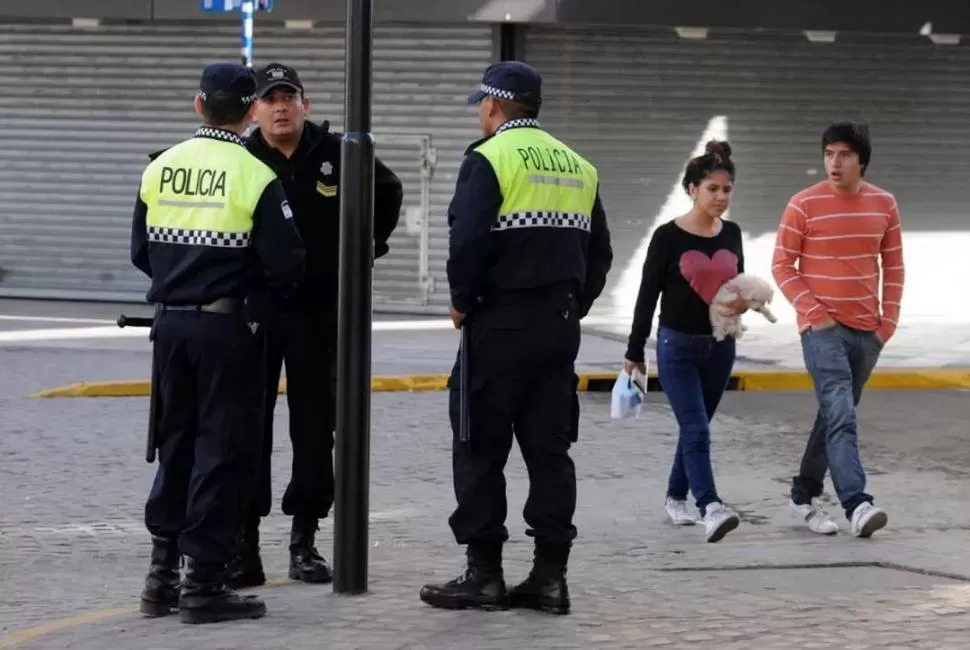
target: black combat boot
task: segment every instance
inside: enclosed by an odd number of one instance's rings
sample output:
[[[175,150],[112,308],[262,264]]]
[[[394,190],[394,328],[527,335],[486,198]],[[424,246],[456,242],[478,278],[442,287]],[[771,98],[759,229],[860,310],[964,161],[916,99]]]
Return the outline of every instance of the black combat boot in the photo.
[[[256,596],[241,596],[225,585],[226,570],[223,564],[200,563],[188,557],[185,576],[182,585],[179,600],[179,610],[181,622],[193,624],[208,623],[245,619],[259,618],[265,615],[266,609],[264,602]]]
[[[540,557],[536,557],[533,568],[526,580],[512,589],[509,594],[510,606],[518,608],[528,608],[547,613],[560,615],[569,613],[571,604],[566,578],[566,567],[562,564],[551,562]]]
[[[180,582],[180,557],[176,541],[153,536],[150,567],[141,596],[140,610],[143,614],[153,617],[166,616],[178,609]]]
[[[444,609],[479,609],[488,611],[503,610],[508,608],[503,571],[501,564],[501,546],[497,552],[493,549],[486,551],[469,547],[467,551],[467,567],[465,572],[452,581],[442,584],[430,584],[423,587],[420,592],[421,600],[431,606]]]
[[[228,566],[228,577],[226,583],[230,588],[237,589],[265,585],[266,578],[261,560],[259,542],[259,517],[243,524],[237,535],[235,554]]]
[[[318,522],[317,518],[293,516],[290,543],[290,562],[288,575],[290,579],[311,583],[329,583],[333,579],[331,570],[326,561],[317,551],[314,545],[315,534],[318,529]]]

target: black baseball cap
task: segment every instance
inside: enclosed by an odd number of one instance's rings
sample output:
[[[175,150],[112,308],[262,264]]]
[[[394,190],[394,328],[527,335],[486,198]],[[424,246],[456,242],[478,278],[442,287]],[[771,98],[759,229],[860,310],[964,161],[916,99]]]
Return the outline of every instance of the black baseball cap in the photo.
[[[542,104],[541,91],[542,79],[538,72],[531,66],[523,62],[517,61],[503,61],[489,66],[484,73],[479,89],[468,97],[469,104],[475,104],[490,96],[516,102],[530,106],[538,107]]]
[[[221,93],[239,98],[242,103],[248,103],[252,101],[257,85],[255,76],[252,70],[243,65],[231,63],[215,63],[205,67],[201,76],[199,86],[201,96],[205,99],[208,94]]]
[[[295,69],[277,62],[266,65],[256,73],[257,83],[256,96],[261,97],[274,88],[281,86],[285,86],[302,93],[304,89],[301,81]]]

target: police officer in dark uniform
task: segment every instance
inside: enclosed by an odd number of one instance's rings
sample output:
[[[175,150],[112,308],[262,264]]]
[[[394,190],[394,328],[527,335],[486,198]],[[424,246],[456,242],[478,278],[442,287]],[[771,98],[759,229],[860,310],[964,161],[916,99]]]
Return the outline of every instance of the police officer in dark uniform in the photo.
[[[470,146],[459,172],[455,194],[449,210],[450,256],[447,265],[454,324],[468,330],[470,435],[467,442],[460,439],[459,361],[450,378],[450,414],[454,435],[453,467],[457,507],[448,521],[458,544],[467,546],[467,571],[453,582],[423,587],[420,599],[435,607],[496,609],[526,607],[557,614],[568,613],[570,605],[565,573],[576,529],[572,522],[576,500],[575,467],[567,451],[578,436],[578,401],[574,366],[580,343],[580,322],[602,290],[613,259],[609,232],[599,196],[597,170],[586,159],[540,128],[537,119],[541,102],[541,78],[535,70],[522,62],[508,61],[488,67],[479,90],[468,101],[479,104],[479,118],[485,137]],[[524,582],[506,594],[501,551],[508,536],[504,468],[515,435],[529,471],[530,490],[523,514],[535,543],[534,567]]]
[[[152,280],[146,299],[156,305],[153,352],[160,402],[157,439],[159,466],[145,509],[145,520],[153,542],[150,568],[141,602],[141,611],[150,616],[165,616],[178,607],[183,623],[202,623],[263,616],[266,605],[256,597],[241,597],[226,586],[226,572],[241,505],[240,495],[258,467],[260,432],[252,417],[252,404],[260,398],[258,338],[243,312],[248,290],[258,274],[279,292],[292,291],[303,278],[305,252],[280,182],[272,170],[247,152],[241,137],[250,117],[257,82],[251,69],[235,64],[214,64],[204,69],[194,107],[205,123],[191,138],[155,155],[143,173],[133,218],[131,260]],[[187,558],[184,580],[179,584],[180,555]]]
[[[334,498],[333,454],[335,417],[335,362],[339,243],[339,187],[341,152],[341,135],[330,131],[327,121],[321,127],[304,118],[311,107],[297,70],[279,63],[272,63],[259,70],[255,118],[259,126],[247,138],[248,151],[272,168],[281,179],[295,216],[294,220],[307,247],[307,270],[305,283],[295,296],[278,300],[261,294],[252,297],[264,327],[265,381],[263,460],[254,498],[243,518],[237,557],[231,568],[231,584],[238,587],[264,584],[265,577],[259,552],[259,522],[271,512],[271,454],[273,446],[273,418],[282,368],[285,360],[289,414],[289,432],[293,452],[292,475],[282,498],[282,512],[291,517],[289,578],[314,584],[332,581],[331,569],[314,546],[319,520],[328,517]],[[397,224],[402,203],[402,184],[395,174],[377,158],[375,162],[374,257],[381,257],[389,251],[387,242]]]

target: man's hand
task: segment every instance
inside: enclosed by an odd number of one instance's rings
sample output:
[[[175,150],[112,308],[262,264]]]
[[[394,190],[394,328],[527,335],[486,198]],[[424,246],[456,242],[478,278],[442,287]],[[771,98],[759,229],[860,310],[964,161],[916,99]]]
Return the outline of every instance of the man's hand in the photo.
[[[449,306],[449,314],[451,318],[454,325],[455,329],[460,329],[463,321],[467,315],[456,310],[451,306]]]
[[[818,325],[812,325],[810,330],[817,331],[826,330],[836,326],[838,324],[831,318],[827,316],[826,320]]]

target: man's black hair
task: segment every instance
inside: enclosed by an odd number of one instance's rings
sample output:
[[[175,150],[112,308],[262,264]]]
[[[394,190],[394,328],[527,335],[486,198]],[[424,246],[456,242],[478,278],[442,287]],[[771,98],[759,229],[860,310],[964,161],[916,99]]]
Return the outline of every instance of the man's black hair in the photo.
[[[539,107],[500,98],[494,98],[498,103],[502,109],[503,114],[510,120],[525,118],[532,119],[537,119],[539,114]]]
[[[244,120],[251,104],[242,102],[238,95],[221,92],[212,92],[205,95],[202,99],[203,112],[206,123],[210,126],[217,127],[239,124]]]
[[[832,144],[839,142],[846,144],[858,155],[863,176],[870,162],[871,154],[871,145],[868,125],[848,121],[834,123],[827,127],[822,136],[822,149]]]

